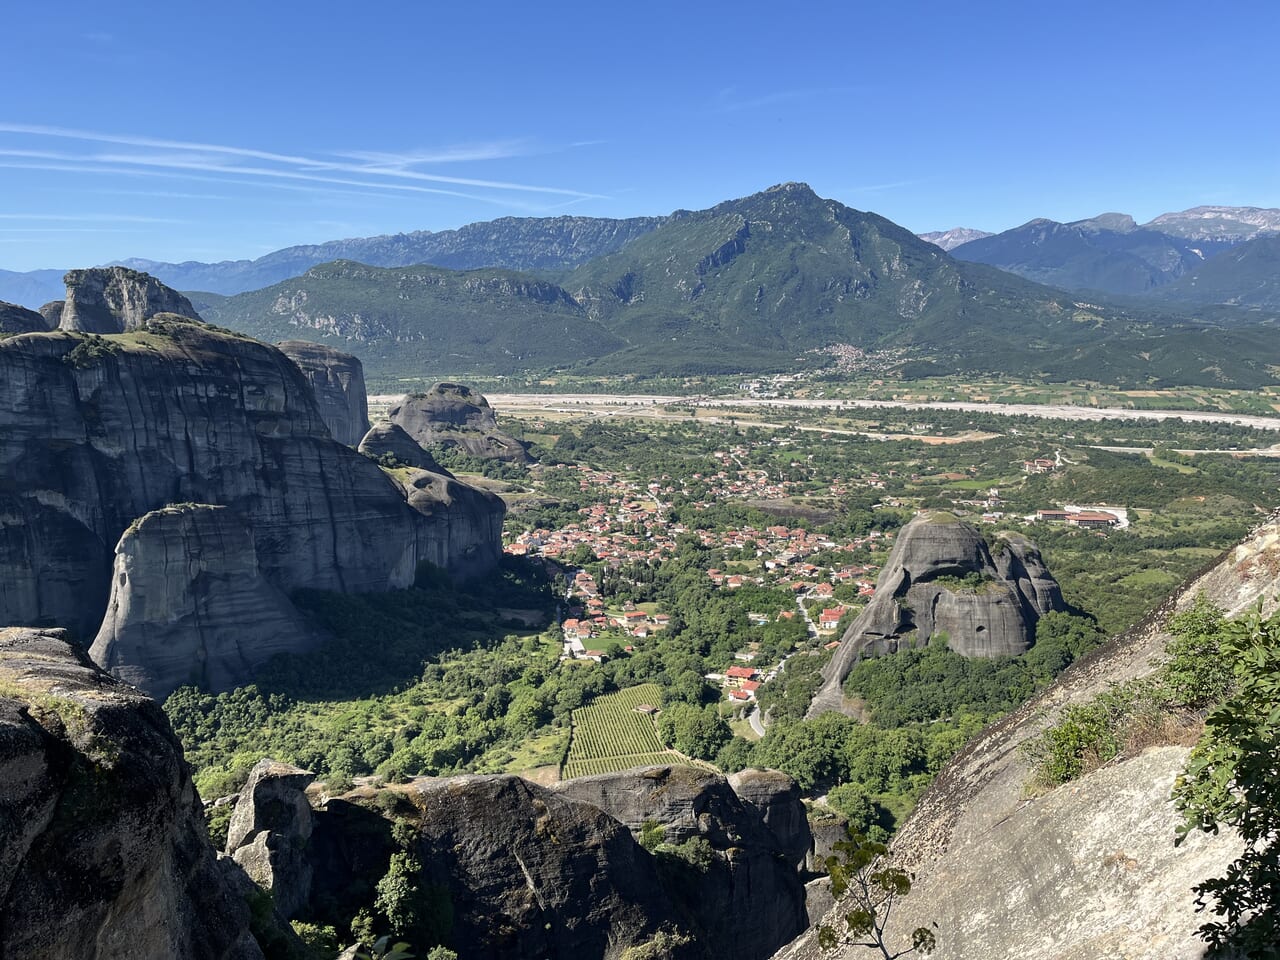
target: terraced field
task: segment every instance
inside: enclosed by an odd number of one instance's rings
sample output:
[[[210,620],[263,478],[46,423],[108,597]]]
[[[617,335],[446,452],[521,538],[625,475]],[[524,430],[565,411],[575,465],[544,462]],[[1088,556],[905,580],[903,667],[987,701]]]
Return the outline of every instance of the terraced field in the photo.
[[[675,751],[666,749],[659,738],[653,717],[636,709],[642,705],[659,706],[662,699],[661,688],[655,684],[644,684],[599,697],[589,705],[575,710],[572,715],[572,731],[569,752],[561,772],[562,779],[623,770],[636,766],[666,764],[694,764],[690,759]]]

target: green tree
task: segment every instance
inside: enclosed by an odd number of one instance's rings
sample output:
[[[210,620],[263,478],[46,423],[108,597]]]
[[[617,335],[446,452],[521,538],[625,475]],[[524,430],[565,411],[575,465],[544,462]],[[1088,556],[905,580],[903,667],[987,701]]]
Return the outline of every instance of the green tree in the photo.
[[[1250,617],[1222,624],[1219,642],[1223,659],[1233,665],[1237,691],[1208,716],[1204,735],[1189,759],[1186,771],[1175,787],[1175,800],[1186,818],[1178,839],[1180,844],[1193,829],[1216,834],[1221,826],[1236,828],[1244,842],[1244,852],[1222,875],[1195,886],[1198,909],[1210,909],[1220,919],[1203,924],[1199,934],[1216,950],[1236,950],[1252,960],[1280,957],[1280,800],[1280,613],[1264,621],[1257,610]]]
[[[843,915],[851,945],[877,949],[885,960],[894,960],[912,953],[928,954],[936,948],[936,936],[930,927],[919,927],[911,932],[911,946],[893,950],[886,941],[885,930],[897,901],[909,894],[914,876],[889,863],[887,847],[850,829],[849,840],[834,844],[835,854],[826,858],[825,865],[831,880],[833,895],[838,904],[852,908]],[[842,937],[833,926],[823,925],[817,930],[820,947],[831,949],[841,945]]]

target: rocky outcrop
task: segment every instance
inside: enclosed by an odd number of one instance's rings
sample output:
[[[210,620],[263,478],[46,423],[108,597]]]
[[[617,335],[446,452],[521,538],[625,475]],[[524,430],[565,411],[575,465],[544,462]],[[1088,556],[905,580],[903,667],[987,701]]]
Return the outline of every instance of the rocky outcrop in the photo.
[[[594,806],[512,776],[471,776],[415,782],[414,800],[423,810],[417,849],[423,866],[423,882],[449,904],[452,922],[447,944],[461,956],[483,960],[502,958],[620,958],[628,947],[646,944],[671,925],[677,911],[663,891],[653,860],[637,843],[626,828]],[[660,956],[695,955],[690,949],[656,954]]]
[[[593,804],[624,823],[638,838],[648,824],[662,825],[668,844],[682,844],[695,839],[707,841],[716,855],[703,873],[682,869],[665,877],[679,903],[684,903],[705,944],[735,943],[735,952],[744,957],[765,957],[806,928],[805,892],[797,870],[797,840],[788,851],[755,807],[744,803],[721,774],[687,766],[641,768],[620,773],[578,778],[557,784],[556,792]],[[786,805],[775,790],[747,789],[759,799],[772,795]],[[791,818],[793,811],[774,818],[779,825]],[[800,812],[801,827],[791,828],[808,832]]]
[[[168,313],[196,320],[201,319],[188,299],[147,274],[119,266],[71,270],[64,277],[67,290],[65,300],[59,314],[59,328],[68,331],[101,334],[123,333],[135,329],[153,316]]]
[[[461,384],[439,382],[425,393],[408,395],[391,407],[387,415],[390,420],[401,427],[415,442],[424,447],[439,446],[458,449],[473,457],[523,463],[532,461],[523,444],[497,430],[496,414],[482,395]]]
[[[503,507],[496,497],[458,484],[448,487],[449,503],[431,510],[429,484],[416,490],[412,508],[399,484],[367,458],[331,439],[301,371],[277,349],[243,337],[161,314],[122,338],[56,332],[9,337],[0,342],[0,568],[0,622],[71,627],[83,639],[95,636],[107,607],[116,545],[135,518],[174,502],[223,505],[250,529],[260,577],[284,593],[300,587],[344,591],[370,591],[409,586],[422,559],[458,573],[472,573],[497,558]],[[160,579],[184,603],[206,594],[226,600],[231,579],[177,589],[182,570],[165,572]],[[247,570],[247,554],[231,548],[224,524],[219,548],[223,573]],[[165,538],[180,534],[175,521],[160,523]],[[197,563],[185,568],[194,581],[206,571]],[[125,550],[155,555],[137,540]],[[242,642],[264,640],[260,629]],[[163,617],[146,613],[147,622],[159,624]]]
[[[1181,820],[1170,799],[1171,786],[1186,764],[1187,748],[1175,745],[1156,746],[1128,759],[1113,762],[1047,794],[1027,795],[1032,772],[1021,747],[1060,719],[1063,709],[1088,702],[1115,685],[1150,674],[1165,657],[1168,617],[1189,607],[1201,593],[1235,616],[1261,602],[1267,615],[1280,603],[1280,522],[1273,517],[1207,572],[1189,581],[1139,625],[1068,668],[1051,687],[978,735],[940,773],[894,840],[895,856],[918,877],[908,898],[900,902],[887,933],[899,944],[919,924],[937,922],[938,960],[966,960],[974,956],[1028,960],[1087,960],[1118,955],[1139,960],[1199,960],[1205,949],[1194,931],[1210,917],[1196,911],[1191,885],[1222,873],[1239,852],[1240,842],[1229,830],[1217,835],[1191,834],[1181,847],[1173,844]],[[776,955],[781,960],[813,960],[827,956],[810,933]],[[843,955],[859,959],[863,953],[851,947]]]
[[[0,956],[71,960],[261,960],[263,954],[250,931],[251,909],[237,891],[239,867],[219,859],[206,838],[201,809],[178,743],[156,702],[103,674],[74,649],[63,630],[4,629],[0,631]]]
[[[933,635],[946,633],[949,647],[964,656],[1016,655],[1025,652],[1033,642],[1035,623],[1044,613],[1064,608],[1060,588],[1045,566],[1036,547],[1020,536],[1008,536],[999,542],[995,557],[978,530],[947,512],[922,515],[902,529],[877,582],[874,597],[841,638],[840,648],[823,672],[824,682],[810,707],[809,716],[843,708],[842,684],[853,666],[865,652],[893,652],[901,642],[926,643]]]
[[[294,917],[307,904],[313,871],[306,850],[314,827],[312,809],[304,791],[315,778],[309,771],[265,758],[255,765],[239,795],[229,826],[226,851],[262,889],[270,891],[275,908],[284,918]]]
[[[360,441],[358,447],[359,452],[376,460],[387,458],[397,464],[426,470],[449,477],[451,473],[437,463],[434,458],[398,425],[387,420],[381,420],[372,426]]]
[[[418,558],[462,577],[472,576],[492,568],[499,559],[505,504],[497,495],[471,487],[449,475],[422,470],[397,475],[397,480],[410,507],[418,513],[420,519],[432,532],[432,537],[421,540]]]
[[[277,653],[306,652],[321,640],[283,592],[261,575],[252,530],[242,518],[223,506],[187,504],[147,513],[127,529],[116,548],[107,613],[89,652],[94,662],[161,700],[178,686],[190,683],[214,692],[231,689]]]
[[[51,330],[60,328],[62,314],[65,304],[65,300],[56,300],[43,304],[38,311],[45,321],[45,329]]]
[[[0,301],[0,335],[46,331],[51,328],[42,314],[27,309],[19,305]]]
[[[321,416],[334,439],[348,446],[356,446],[369,429],[367,397],[362,364],[356,357],[325,346],[304,341],[282,341],[276,347],[298,366],[312,387]]]
[[[814,842],[799,787],[789,775],[777,770],[749,768],[728,777],[729,786],[748,808],[754,811],[774,836],[789,862],[797,869],[803,869]]]

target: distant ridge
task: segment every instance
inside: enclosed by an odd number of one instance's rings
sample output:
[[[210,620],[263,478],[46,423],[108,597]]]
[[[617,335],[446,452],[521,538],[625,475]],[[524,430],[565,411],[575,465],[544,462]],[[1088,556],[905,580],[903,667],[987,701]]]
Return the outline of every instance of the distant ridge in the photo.
[[[921,239],[932,243],[946,251],[950,251],[961,244],[991,236],[990,232],[969,228],[958,227],[947,230],[918,234]]]

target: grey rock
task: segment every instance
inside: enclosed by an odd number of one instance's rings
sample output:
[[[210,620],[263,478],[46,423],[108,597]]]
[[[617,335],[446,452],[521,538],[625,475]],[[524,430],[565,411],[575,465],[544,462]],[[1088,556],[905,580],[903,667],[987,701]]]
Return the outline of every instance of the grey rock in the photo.
[[[749,768],[729,776],[728,783],[736,795],[751,809],[755,811],[777,840],[788,860],[797,869],[802,869],[812,849],[814,841],[799,787],[789,775],[777,770]]]
[[[809,716],[843,708],[842,685],[849,672],[865,652],[893,652],[902,642],[926,643],[934,634],[946,633],[949,647],[962,655],[988,657],[1023,654],[1031,645],[1038,617],[1064,607],[1060,590],[1035,547],[1019,535],[1002,539],[994,557],[978,530],[948,513],[932,513],[917,518],[902,529],[877,582],[874,597],[841,638],[841,645],[823,672],[824,681],[809,710]],[[963,579],[971,575],[981,576],[980,586],[959,586],[953,578]]]
[[[790,851],[784,849],[755,808],[746,806],[721,774],[688,766],[638,768],[620,773],[578,778],[560,783],[555,788],[558,793],[591,803],[625,824],[638,837],[648,822],[662,825],[667,843],[680,844],[697,838],[709,842],[716,859],[704,875],[692,876],[683,871],[666,877],[675,898],[689,910],[706,945],[734,942],[736,953],[745,958],[764,957],[799,934],[808,925],[803,887]]]
[[[15,304],[0,301],[0,335],[48,331],[50,327],[43,315]]]
[[[232,689],[277,653],[300,653],[315,647],[322,639],[283,593],[262,576],[251,529],[243,519],[223,506],[188,504],[147,513],[127,529],[117,546],[107,613],[89,652],[93,660],[108,671],[162,700],[175,688],[188,682],[214,692]]]
[[[66,960],[261,960],[263,955],[249,931],[250,911],[206,838],[202,810],[179,745],[156,702],[103,674],[69,643],[65,631],[0,628],[0,866],[0,956]]]
[[[297,365],[312,386],[321,415],[332,436],[341,443],[351,446],[358,444],[369,428],[367,397],[362,365],[358,358],[323,345],[302,341],[283,341],[276,346]]]
[[[482,395],[461,384],[440,382],[425,393],[408,395],[388,409],[387,417],[402,428],[413,440],[423,447],[438,445],[448,448],[458,448],[473,457],[523,463],[532,462],[524,445],[498,430],[495,413]]]
[[[195,320],[201,319],[187,298],[149,275],[122,266],[70,270],[64,277],[67,289],[65,302],[60,312],[59,327],[64,330],[100,334],[123,333],[134,329],[152,317],[164,312]]]
[[[226,851],[260,887],[271,892],[275,909],[285,918],[295,917],[306,905],[311,886],[312,868],[306,852],[313,829],[313,815],[305,790],[314,779],[313,773],[267,758],[255,765],[242,789],[229,825]]]
[[[418,515],[418,523],[432,533],[419,539],[418,562],[425,561],[461,577],[473,576],[492,568],[499,559],[505,503],[495,494],[472,487],[445,473],[435,473],[423,470],[396,480],[410,506]]]
[[[45,320],[47,329],[58,329],[61,324],[62,313],[65,306],[65,300],[56,300],[43,304],[38,311]]]
[[[622,825],[592,805],[511,776],[469,776],[415,782],[415,801],[423,810],[419,841],[424,883],[449,899],[454,920],[448,945],[461,956],[483,960],[502,958],[620,958],[628,947],[648,943],[679,914],[662,889],[654,862]]]
[[[381,420],[371,426],[358,445],[358,452],[375,459],[388,457],[404,465],[451,477],[451,473],[439,465],[431,454],[425,450],[397,424],[387,420]]]

